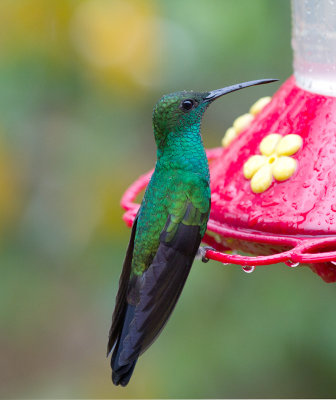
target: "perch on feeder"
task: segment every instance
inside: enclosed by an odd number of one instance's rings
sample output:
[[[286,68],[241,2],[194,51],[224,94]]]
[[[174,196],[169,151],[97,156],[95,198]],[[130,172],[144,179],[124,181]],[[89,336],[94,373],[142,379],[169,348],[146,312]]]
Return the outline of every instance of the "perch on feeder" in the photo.
[[[210,218],[203,241],[216,249],[207,251],[206,257],[225,263],[241,265],[246,272],[252,272],[256,266],[283,262],[292,267],[307,265],[327,282],[336,282],[336,69],[336,3],[325,0],[318,1],[312,0],[306,1],[292,0],[293,22],[294,76],[289,78],[271,99],[264,98],[256,103],[247,114],[236,120],[223,139],[223,147],[207,151],[210,167],[212,201]],[[139,205],[134,203],[136,196],[147,184],[151,175],[151,171],[137,180],[125,193],[121,203],[125,210],[124,219],[131,226]],[[229,250],[237,250],[254,256],[234,254]]]

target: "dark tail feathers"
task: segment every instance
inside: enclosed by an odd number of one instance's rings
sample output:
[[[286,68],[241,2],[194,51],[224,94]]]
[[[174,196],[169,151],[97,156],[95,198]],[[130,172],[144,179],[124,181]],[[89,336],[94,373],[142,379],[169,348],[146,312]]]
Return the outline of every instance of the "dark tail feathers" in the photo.
[[[114,384],[114,385],[118,385],[125,386],[128,384],[131,377],[137,360],[136,360],[131,363],[127,364],[123,366],[119,366],[119,368],[112,364],[112,360],[111,359],[112,375],[112,380]]]
[[[124,340],[128,334],[129,330],[129,326],[134,316],[135,310],[135,306],[127,305],[122,331],[120,336],[113,351],[112,357],[111,358],[112,378],[113,383],[116,385],[126,386],[128,384],[133,372],[137,359],[126,364],[120,364],[120,356],[123,349]]]

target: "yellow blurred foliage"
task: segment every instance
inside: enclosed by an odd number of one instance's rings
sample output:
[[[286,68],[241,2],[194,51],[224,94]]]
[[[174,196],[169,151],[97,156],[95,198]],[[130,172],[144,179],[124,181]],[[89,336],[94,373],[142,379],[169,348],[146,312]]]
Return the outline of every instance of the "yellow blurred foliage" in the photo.
[[[153,62],[155,65],[155,56],[154,52],[156,39],[155,9],[151,1],[119,0],[89,0],[79,4],[74,14],[71,26],[71,35],[75,48],[79,53],[93,69],[97,73],[108,82],[112,82],[118,85],[138,84],[143,74],[147,79],[153,71]]]
[[[40,47],[44,50],[54,54],[60,51],[60,46],[64,51],[64,45],[68,40],[68,24],[74,7],[74,3],[67,0],[50,1],[38,0],[2,0],[0,3],[0,46],[13,50],[14,43],[14,50],[23,46],[30,46],[36,48]]]
[[[121,88],[141,86],[143,81],[148,81],[155,70],[155,51],[157,43],[157,36],[156,9],[152,0],[92,0],[80,1],[60,0],[56,1],[34,0],[1,0],[0,5],[0,51],[20,51],[24,48],[36,50],[41,49],[44,53],[60,59],[66,59],[70,55],[78,54],[80,63],[84,62],[84,67],[89,69],[95,79],[102,83],[111,84]]]

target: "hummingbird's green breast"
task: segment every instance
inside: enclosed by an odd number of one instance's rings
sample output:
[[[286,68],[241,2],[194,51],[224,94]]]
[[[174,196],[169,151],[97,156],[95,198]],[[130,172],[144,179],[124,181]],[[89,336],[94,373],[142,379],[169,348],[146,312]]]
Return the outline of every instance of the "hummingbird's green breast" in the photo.
[[[201,236],[205,234],[210,208],[210,196],[208,163],[200,135],[193,132],[182,136],[177,134],[173,135],[167,140],[166,147],[158,159],[154,173],[148,186],[139,212],[132,265],[132,272],[137,275],[141,274],[150,266],[159,246],[161,232],[165,229],[167,233],[166,240],[171,240],[178,225],[184,218],[188,204],[192,204],[194,212],[183,222],[189,225],[199,225]],[[170,146],[170,141],[174,141],[174,146]]]

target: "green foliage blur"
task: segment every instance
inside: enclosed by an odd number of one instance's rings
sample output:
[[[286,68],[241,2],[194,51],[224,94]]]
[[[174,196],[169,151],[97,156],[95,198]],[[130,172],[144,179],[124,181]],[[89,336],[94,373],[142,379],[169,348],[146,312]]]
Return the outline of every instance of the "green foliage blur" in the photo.
[[[247,80],[277,77],[282,82],[291,74],[290,5],[288,0],[82,0],[1,0],[0,5],[0,272],[0,398],[124,398],[335,397],[336,321],[334,314],[335,286],[325,283],[307,268],[290,269],[282,265],[258,268],[253,274],[245,274],[236,266],[196,262],[174,314],[157,342],[140,359],[128,388],[116,388],[111,384],[109,361],[105,356],[108,332],[123,259],[130,231],[123,223],[119,199],[131,182],[155,165],[155,148],[151,124],[152,107],[162,94],[183,89],[208,90]],[[245,113],[257,98],[274,93],[279,84],[248,89],[225,97],[207,111],[202,130],[206,147],[219,146],[224,133],[238,115]]]

